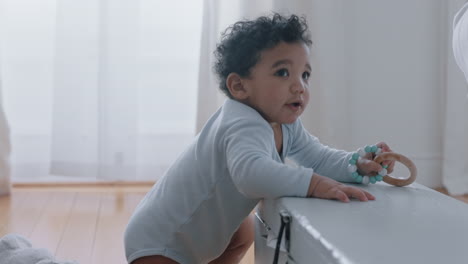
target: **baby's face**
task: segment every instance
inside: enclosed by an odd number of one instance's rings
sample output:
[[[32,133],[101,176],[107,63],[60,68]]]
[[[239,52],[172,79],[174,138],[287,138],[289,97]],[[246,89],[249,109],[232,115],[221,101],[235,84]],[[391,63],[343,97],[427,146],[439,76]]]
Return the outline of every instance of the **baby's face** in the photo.
[[[270,123],[288,124],[295,122],[298,117],[302,114],[309,101],[309,77],[311,72],[311,68],[309,60],[309,49],[304,43],[288,43],[282,42],[271,49],[263,51],[257,64],[251,70],[251,75],[247,78],[243,79],[243,83],[248,95],[247,99],[244,102],[255,109]]]

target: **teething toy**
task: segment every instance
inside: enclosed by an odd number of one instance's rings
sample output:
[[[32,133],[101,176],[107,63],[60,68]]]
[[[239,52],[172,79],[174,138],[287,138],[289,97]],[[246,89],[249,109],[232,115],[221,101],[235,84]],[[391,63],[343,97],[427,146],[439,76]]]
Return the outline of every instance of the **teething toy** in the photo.
[[[382,153],[382,149],[375,145],[374,145],[361,148],[356,152],[352,154],[352,156],[349,161],[348,170],[351,174],[352,178],[358,183],[366,184],[371,183],[375,183],[382,180],[386,183],[401,187],[411,184],[415,180],[417,173],[416,167],[412,161],[403,155],[391,152]],[[375,156],[374,161],[380,164],[384,161],[389,160],[393,161],[397,161],[405,165],[410,171],[410,176],[406,179],[398,179],[387,175],[387,170],[388,166],[381,166],[384,168],[375,176],[366,176],[360,175],[357,171],[357,162],[359,158],[363,158],[367,153],[375,153],[376,157]]]
[[[386,160],[398,161],[399,162],[403,164],[408,168],[410,172],[410,176],[408,178],[404,179],[400,179],[394,178],[388,175],[384,176],[383,179],[384,182],[400,187],[408,185],[414,182],[416,178],[417,174],[417,169],[414,163],[408,158],[400,154],[389,152],[385,153],[383,153],[375,157],[374,160],[375,162],[380,163]]]

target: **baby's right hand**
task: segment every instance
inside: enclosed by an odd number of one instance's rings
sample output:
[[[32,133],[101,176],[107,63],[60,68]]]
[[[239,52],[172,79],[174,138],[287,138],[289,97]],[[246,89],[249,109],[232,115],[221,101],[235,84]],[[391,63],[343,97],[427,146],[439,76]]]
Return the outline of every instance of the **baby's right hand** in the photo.
[[[308,197],[313,197],[325,199],[335,199],[344,202],[349,202],[351,198],[355,198],[361,201],[375,200],[375,197],[371,194],[361,189],[352,186],[348,186],[338,182],[332,179],[314,173],[311,180],[308,191]]]

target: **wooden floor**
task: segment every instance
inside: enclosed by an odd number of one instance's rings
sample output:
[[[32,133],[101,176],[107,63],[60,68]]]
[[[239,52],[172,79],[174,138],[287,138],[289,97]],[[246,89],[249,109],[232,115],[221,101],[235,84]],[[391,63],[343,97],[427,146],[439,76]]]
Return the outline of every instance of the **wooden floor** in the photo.
[[[124,256],[123,235],[126,225],[134,209],[150,187],[125,187],[121,186],[105,187],[61,187],[14,188],[10,196],[0,197],[0,238],[9,233],[18,233],[28,238],[36,248],[45,248],[55,255],[58,260],[76,260],[79,264],[127,263]],[[241,264],[254,264],[253,248],[252,246]]]
[[[463,194],[465,195],[451,195],[451,197],[452,197],[463,202],[468,203],[468,194]],[[448,193],[447,189],[443,188],[436,188],[434,189],[444,194],[448,195]]]
[[[13,188],[12,195],[0,197],[0,237],[9,233],[18,233],[30,239],[34,247],[45,248],[55,255],[60,260],[76,260],[79,264],[126,263],[123,245],[123,232],[131,214],[150,186],[101,186],[69,187],[63,186],[19,187]],[[252,246],[241,264],[254,264],[254,253]],[[468,203],[468,195],[453,197]],[[446,189],[436,189],[442,193],[446,193]]]

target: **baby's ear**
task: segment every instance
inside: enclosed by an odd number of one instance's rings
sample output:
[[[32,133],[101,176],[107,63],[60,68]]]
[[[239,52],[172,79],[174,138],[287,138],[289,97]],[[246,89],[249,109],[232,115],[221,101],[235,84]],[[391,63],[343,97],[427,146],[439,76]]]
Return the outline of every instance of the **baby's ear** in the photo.
[[[234,98],[235,99],[239,100],[243,100],[247,98],[248,96],[247,90],[245,88],[243,84],[242,79],[239,74],[235,73],[230,73],[226,79],[226,85],[229,91]]]

